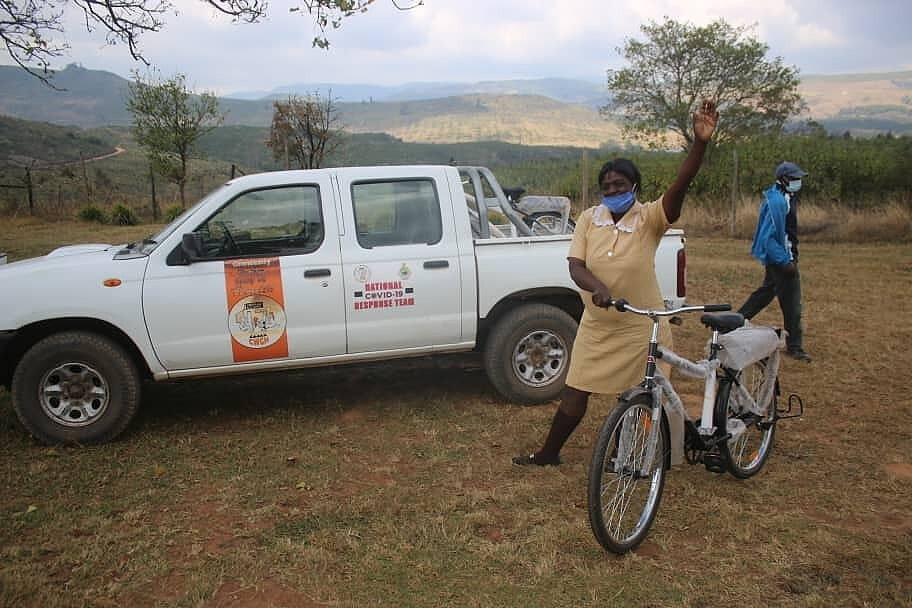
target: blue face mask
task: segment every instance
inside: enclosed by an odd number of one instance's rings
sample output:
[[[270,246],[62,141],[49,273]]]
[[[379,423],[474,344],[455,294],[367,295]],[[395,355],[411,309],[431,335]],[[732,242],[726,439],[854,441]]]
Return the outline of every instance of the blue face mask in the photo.
[[[632,205],[636,199],[635,193],[632,191],[627,192],[611,196],[604,196],[601,203],[614,213],[625,213]]]
[[[802,179],[790,179],[785,187],[785,189],[790,193],[796,193],[801,189],[802,185]]]

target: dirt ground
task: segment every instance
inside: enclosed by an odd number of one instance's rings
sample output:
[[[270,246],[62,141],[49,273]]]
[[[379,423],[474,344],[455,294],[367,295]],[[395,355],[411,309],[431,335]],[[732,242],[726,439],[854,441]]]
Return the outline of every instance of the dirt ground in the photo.
[[[503,402],[493,391],[475,356],[429,358],[258,376],[148,385],[139,418],[122,439],[101,447],[53,448],[36,444],[15,421],[8,393],[0,396],[0,606],[189,606],[210,608],[280,606],[580,606],[699,607],[737,605],[890,607],[912,605],[912,456],[912,405],[907,386],[912,248],[906,244],[835,245],[814,242],[801,249],[807,347],[814,362],[783,361],[782,391],[803,397],[805,417],[782,422],[773,455],[763,472],[746,482],[685,465],[670,472],[658,518],[645,544],[624,558],[603,553],[588,527],[585,488],[588,463],[597,428],[614,401],[608,396],[594,397],[589,414],[563,450],[563,466],[531,470],[510,465],[510,456],[540,444],[557,404],[527,408]],[[688,242],[689,302],[740,302],[762,277],[740,241],[693,239]],[[675,332],[676,351],[699,357],[708,334],[693,318]],[[774,303],[756,321],[777,326],[780,317]],[[681,381],[684,398],[699,399],[696,389]]]

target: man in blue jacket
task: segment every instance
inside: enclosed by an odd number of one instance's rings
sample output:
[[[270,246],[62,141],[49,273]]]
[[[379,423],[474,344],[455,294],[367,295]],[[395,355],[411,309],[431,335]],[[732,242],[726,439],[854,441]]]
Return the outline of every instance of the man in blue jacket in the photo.
[[[750,320],[770,303],[774,297],[778,298],[787,335],[787,354],[795,359],[810,362],[811,356],[803,350],[802,303],[798,258],[797,214],[796,210],[797,194],[807,173],[792,162],[783,162],[776,168],[776,183],[764,192],[765,197],[760,208],[757,226],[751,250],[752,255],[760,260],[765,269],[764,283],[752,293],[738,311]]]

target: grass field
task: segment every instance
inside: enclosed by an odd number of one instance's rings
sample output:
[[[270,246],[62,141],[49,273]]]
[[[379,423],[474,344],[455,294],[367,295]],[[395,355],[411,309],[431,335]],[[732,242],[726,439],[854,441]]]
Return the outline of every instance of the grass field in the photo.
[[[0,605],[21,607],[118,606],[228,607],[233,606],[636,606],[640,607],[783,606],[907,606],[912,604],[912,457],[912,401],[908,389],[912,245],[882,242],[870,244],[806,243],[801,250],[807,348],[815,357],[811,365],[785,360],[781,376],[784,393],[800,393],[807,409],[803,420],[782,421],[772,459],[761,474],[745,482],[686,465],[671,472],[653,533],[636,553],[620,558],[603,552],[588,529],[585,489],[588,461],[598,424],[611,406],[610,397],[598,397],[564,451],[562,467],[531,470],[510,465],[510,457],[540,443],[555,406],[521,407],[500,401],[472,357],[444,358],[147,386],[140,416],[124,436],[112,444],[86,448],[50,448],[37,444],[17,424],[8,393],[0,392]],[[689,302],[741,301],[761,279],[761,268],[747,256],[748,241],[692,236],[688,241]],[[44,233],[37,225],[5,224],[12,259],[43,253],[82,225],[56,225]],[[678,351],[697,357],[707,336],[694,317],[675,330]],[[141,225],[110,235],[96,226],[87,241],[124,241],[154,231]],[[757,321],[777,324],[780,318],[774,304]],[[695,389],[681,384],[694,404]]]

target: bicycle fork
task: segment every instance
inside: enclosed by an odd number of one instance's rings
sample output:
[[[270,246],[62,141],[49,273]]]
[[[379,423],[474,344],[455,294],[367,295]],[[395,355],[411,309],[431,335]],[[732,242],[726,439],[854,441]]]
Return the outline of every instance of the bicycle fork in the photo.
[[[646,478],[652,475],[658,441],[658,435],[661,431],[662,415],[662,403],[655,391],[656,362],[659,351],[658,346],[658,318],[653,316],[653,326],[649,344],[644,386],[651,396],[651,407],[648,432],[645,439],[646,443],[644,457],[637,467],[636,474],[642,478]],[[631,420],[625,415],[618,450],[619,455],[635,447],[632,443],[638,435],[635,426],[640,423],[639,419]],[[626,461],[626,452],[624,458],[619,460]],[[658,466],[664,466],[661,462]],[[618,466],[616,462],[616,473]]]
[[[616,474],[633,473],[639,478],[647,478],[652,474],[661,422],[662,408],[660,401],[653,399],[649,419],[631,415],[637,413],[630,409],[622,418],[616,456],[613,469]],[[639,431],[648,424],[645,435]],[[641,439],[645,442],[645,446],[640,443]]]

